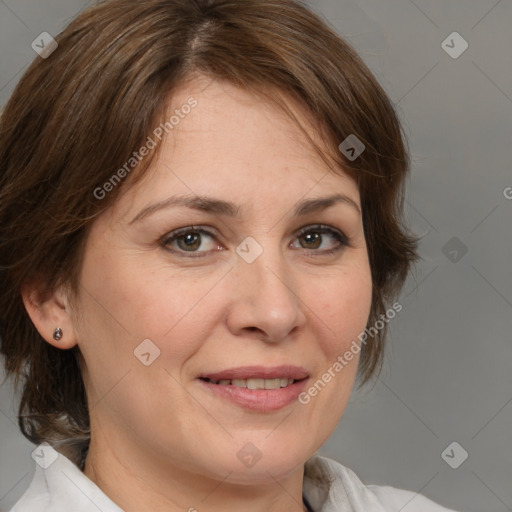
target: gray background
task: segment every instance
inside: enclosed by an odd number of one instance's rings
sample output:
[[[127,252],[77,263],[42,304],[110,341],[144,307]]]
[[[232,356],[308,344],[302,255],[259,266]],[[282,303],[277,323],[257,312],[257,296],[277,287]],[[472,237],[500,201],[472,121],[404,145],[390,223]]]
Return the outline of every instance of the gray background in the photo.
[[[423,259],[402,293],[403,310],[392,323],[392,334],[384,370],[374,387],[354,392],[341,422],[320,453],[344,463],[368,483],[386,484],[417,491],[451,508],[472,512],[499,512],[512,510],[512,312],[512,258],[511,213],[512,179],[510,151],[512,144],[512,4],[511,0],[364,0],[355,2],[326,0],[308,3],[354,45],[390,95],[403,119],[413,157],[413,171],[408,192],[407,216],[412,229],[423,236],[420,251]],[[0,0],[0,103],[3,107],[26,66],[35,56],[30,44],[43,30],[56,35],[74,15],[88,4],[82,0]],[[33,473],[32,446],[17,430],[13,392],[7,383],[0,390],[0,511],[7,511],[28,486]],[[440,455],[454,440],[470,455],[458,469],[452,469]],[[455,30],[470,44],[467,50],[455,60],[440,45]],[[449,454],[455,462],[462,452],[458,447]],[[448,44],[456,50],[461,46],[448,38]]]

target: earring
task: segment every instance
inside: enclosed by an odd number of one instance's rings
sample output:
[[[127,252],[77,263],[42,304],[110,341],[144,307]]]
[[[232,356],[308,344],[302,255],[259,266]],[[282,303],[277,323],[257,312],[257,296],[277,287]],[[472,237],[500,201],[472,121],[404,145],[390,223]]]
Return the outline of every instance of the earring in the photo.
[[[60,328],[56,328],[53,334],[53,336],[54,340],[58,341],[62,338],[63,334],[62,329]]]

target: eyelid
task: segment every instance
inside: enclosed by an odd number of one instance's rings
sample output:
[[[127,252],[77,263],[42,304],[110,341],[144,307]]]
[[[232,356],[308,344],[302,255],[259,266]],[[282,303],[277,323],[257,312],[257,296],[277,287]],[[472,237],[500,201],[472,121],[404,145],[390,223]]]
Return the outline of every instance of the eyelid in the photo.
[[[346,245],[350,245],[348,237],[346,236],[344,232],[338,229],[328,225],[322,224],[312,224],[302,228],[297,232],[296,236],[299,236],[310,231],[317,231],[326,234],[338,235],[339,239],[340,237]]]

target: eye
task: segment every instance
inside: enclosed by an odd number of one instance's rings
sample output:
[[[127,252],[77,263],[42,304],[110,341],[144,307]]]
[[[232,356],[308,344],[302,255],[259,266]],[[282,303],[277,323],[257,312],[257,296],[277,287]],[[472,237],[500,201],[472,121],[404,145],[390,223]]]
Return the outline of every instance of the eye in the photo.
[[[297,247],[300,249],[312,250],[324,254],[330,254],[336,252],[349,245],[347,237],[341,232],[335,229],[322,225],[304,227],[300,231],[297,238],[301,243],[301,247]]]
[[[219,244],[215,242],[215,235],[204,228],[196,228],[193,226],[178,230],[165,237],[165,238],[162,242],[163,247],[169,251],[177,253],[181,252],[194,253],[202,253],[197,255],[194,257],[202,256],[211,251],[217,249],[221,250],[222,248]]]
[[[216,235],[207,229],[191,226],[174,231],[167,236],[162,240],[161,244],[165,249],[171,252],[181,254],[188,253],[186,257],[202,257],[215,250],[221,250],[225,249],[216,241]],[[335,229],[321,225],[309,226],[301,229],[296,238],[300,243],[300,248],[293,244],[291,245],[297,249],[304,249],[320,255],[330,254],[336,252],[349,245],[347,237],[341,232]]]

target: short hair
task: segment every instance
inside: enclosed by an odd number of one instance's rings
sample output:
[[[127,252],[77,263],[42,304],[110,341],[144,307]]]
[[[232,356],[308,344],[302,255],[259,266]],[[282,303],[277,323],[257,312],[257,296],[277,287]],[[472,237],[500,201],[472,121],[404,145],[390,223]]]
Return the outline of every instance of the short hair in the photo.
[[[99,3],[79,15],[56,39],[58,46],[51,54],[36,58],[19,81],[0,118],[0,335],[6,371],[22,389],[18,420],[22,434],[35,444],[45,441],[60,448],[82,468],[90,439],[90,426],[86,395],[81,373],[79,347],[61,351],[43,340],[28,316],[20,293],[26,283],[37,279],[48,292],[65,283],[77,294],[79,273],[90,224],[115,202],[120,193],[143,176],[158,148],[140,163],[127,179],[111,181],[120,169],[147,140],[156,126],[162,126],[165,105],[173,91],[197,73],[229,82],[241,88],[262,95],[283,109],[285,105],[273,91],[296,98],[317,122],[322,147],[314,146],[335,173],[346,172],[356,180],[361,198],[363,221],[372,278],[372,302],[367,327],[375,324],[400,291],[417,254],[417,241],[403,223],[404,186],[410,165],[404,132],[390,99],[353,48],[304,3],[297,0],[112,0]],[[362,346],[357,374],[361,385],[380,372],[387,324]],[[364,151],[357,157],[339,148],[350,135],[364,144]],[[110,183],[109,194],[93,193]]]

